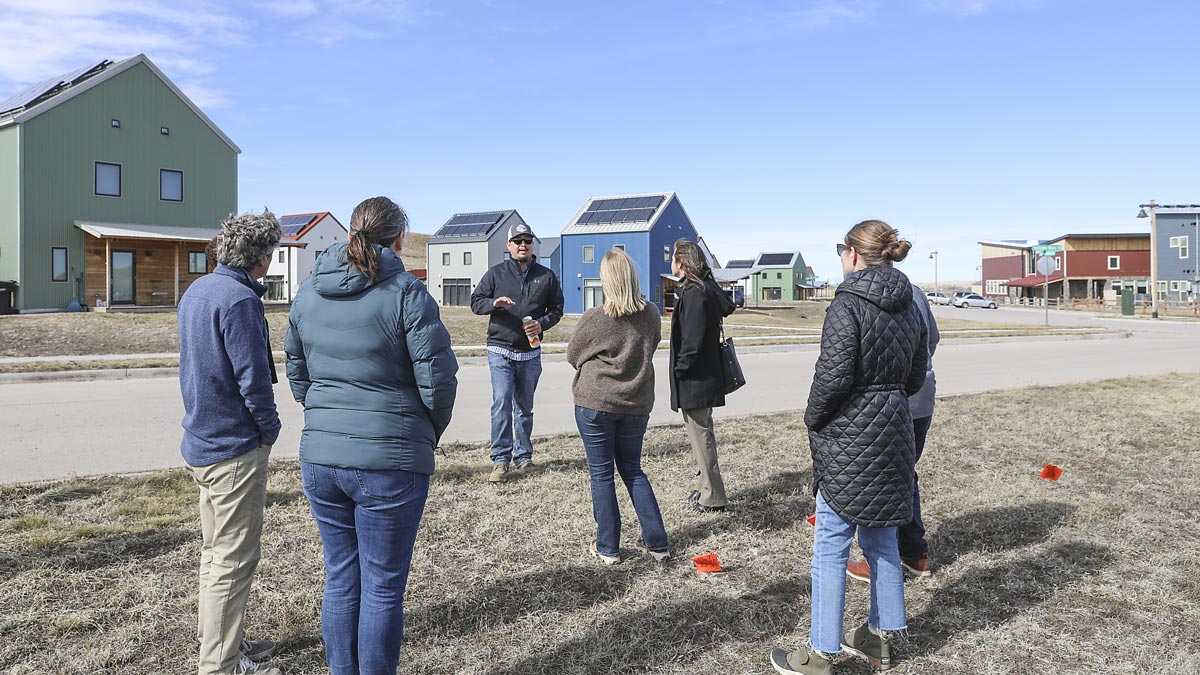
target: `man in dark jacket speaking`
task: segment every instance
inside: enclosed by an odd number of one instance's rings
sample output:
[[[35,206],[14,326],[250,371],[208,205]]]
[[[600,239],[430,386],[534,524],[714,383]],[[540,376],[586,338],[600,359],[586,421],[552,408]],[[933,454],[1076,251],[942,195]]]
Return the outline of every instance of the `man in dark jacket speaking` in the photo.
[[[541,334],[557,324],[562,317],[564,300],[559,280],[551,270],[537,263],[533,254],[534,235],[528,225],[519,223],[510,227],[507,247],[510,258],[488,269],[474,290],[471,300],[472,310],[477,314],[490,316],[487,341],[488,360],[493,390],[491,413],[491,457],[494,467],[487,480],[501,483],[508,477],[510,464],[515,460],[516,471],[530,474],[538,469],[532,462],[532,434],[534,393],[542,370],[540,344]],[[514,453],[514,429],[516,436]]]

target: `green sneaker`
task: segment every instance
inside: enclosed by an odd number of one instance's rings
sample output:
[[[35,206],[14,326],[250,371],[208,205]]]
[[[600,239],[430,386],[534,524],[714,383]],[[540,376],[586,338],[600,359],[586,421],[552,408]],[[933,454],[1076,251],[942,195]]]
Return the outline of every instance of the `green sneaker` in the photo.
[[[790,652],[781,648],[773,649],[770,656],[771,663],[775,670],[782,675],[832,675],[832,661],[826,658],[820,653],[809,646]]]
[[[870,631],[868,626],[865,622],[857,629],[845,632],[842,639],[842,647],[844,651],[869,661],[870,665],[881,671],[890,670],[893,666],[890,651],[891,635],[889,631],[881,631],[882,636],[876,635]]]

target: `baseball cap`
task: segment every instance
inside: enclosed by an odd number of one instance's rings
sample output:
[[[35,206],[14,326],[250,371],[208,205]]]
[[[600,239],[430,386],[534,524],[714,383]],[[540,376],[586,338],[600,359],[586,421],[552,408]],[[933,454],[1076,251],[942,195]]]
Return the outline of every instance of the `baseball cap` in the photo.
[[[523,235],[527,235],[531,237],[535,237],[530,227],[523,223],[517,223],[510,227],[508,234],[508,241]]]

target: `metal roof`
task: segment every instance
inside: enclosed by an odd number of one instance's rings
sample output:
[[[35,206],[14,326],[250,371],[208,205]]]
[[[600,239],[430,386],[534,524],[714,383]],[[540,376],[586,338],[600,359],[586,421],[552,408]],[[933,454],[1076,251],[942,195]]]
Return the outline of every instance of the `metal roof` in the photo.
[[[559,237],[547,237],[541,240],[540,251],[539,258],[549,258],[556,252],[560,244],[561,238]]]
[[[144,64],[157,77],[219,137],[235,152],[240,154],[240,148],[197,106],[144,54],[139,55],[113,63],[106,62],[90,68],[94,69],[103,68],[85,77],[79,77],[75,83],[68,87],[45,91],[49,96],[34,97],[25,108],[9,110],[7,114],[0,114],[0,126],[22,123],[47,111],[138,65]],[[30,88],[8,101],[18,100],[35,88]]]
[[[219,233],[220,228],[205,228],[158,225],[109,223],[104,222],[77,220],[73,224],[82,231],[102,239],[109,238],[207,242]],[[279,246],[298,247],[303,248],[308,244],[281,241]]]
[[[712,269],[714,280],[720,283],[727,283],[741,280],[747,278],[756,274],[764,268],[759,267],[739,268],[725,267],[727,268]]]
[[[754,259],[740,259],[736,260],[729,260],[726,265],[726,269],[741,268],[750,268],[754,266]]]
[[[652,193],[589,198],[570,220],[568,225],[561,231],[561,235],[640,232],[650,231],[664,210],[675,198],[675,193],[671,192]],[[622,217],[638,218],[639,220],[625,220],[618,222],[607,221],[601,222],[579,222],[589,213],[620,213]],[[662,198],[651,209],[644,205],[653,203],[656,198]],[[630,208],[624,210],[624,203],[631,204]],[[609,206],[613,209],[600,209]]]

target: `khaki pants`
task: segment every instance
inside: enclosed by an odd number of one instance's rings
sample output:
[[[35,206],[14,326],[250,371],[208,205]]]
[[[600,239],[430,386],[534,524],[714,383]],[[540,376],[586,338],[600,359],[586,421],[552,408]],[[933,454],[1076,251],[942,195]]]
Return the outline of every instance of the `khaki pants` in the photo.
[[[704,506],[715,507],[728,505],[718,460],[711,408],[682,409],[685,426],[698,470],[698,479],[697,488],[700,493],[699,503]]]
[[[260,542],[265,504],[267,471],[270,446],[264,446],[234,458],[208,466],[191,468],[193,478],[200,488],[199,506],[203,539],[199,574],[198,637],[200,641],[199,675],[222,675],[232,671],[239,659],[240,643],[243,636],[243,618],[253,576],[261,555]]]

